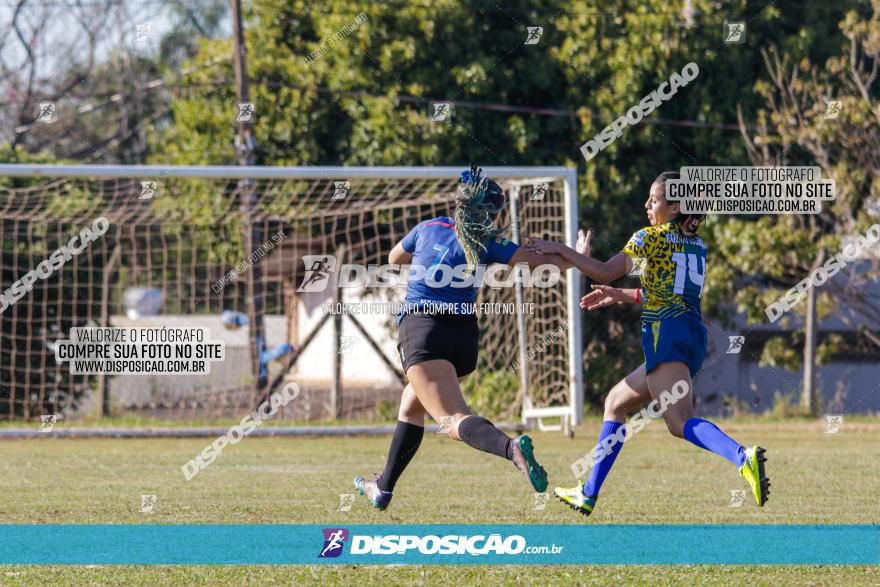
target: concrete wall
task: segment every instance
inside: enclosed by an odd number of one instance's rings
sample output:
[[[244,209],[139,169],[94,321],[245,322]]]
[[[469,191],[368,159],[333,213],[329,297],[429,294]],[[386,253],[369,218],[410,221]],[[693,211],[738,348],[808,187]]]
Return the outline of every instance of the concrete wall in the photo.
[[[725,413],[722,403],[723,395],[733,396],[759,413],[771,409],[775,393],[799,398],[802,388],[803,370],[792,371],[777,367],[761,367],[757,356],[748,352],[748,338],[756,335],[783,331],[777,325],[747,326],[744,316],[736,315],[731,326],[710,320],[706,320],[709,333],[709,355],[695,384],[701,413]],[[838,360],[816,369],[816,387],[820,395],[820,404],[824,413],[869,413],[880,412],[880,364],[876,361]],[[819,323],[819,331],[855,332],[851,327],[833,315]],[[738,354],[728,354],[729,336],[743,335],[747,338],[746,347]],[[800,328],[800,320],[794,320],[792,326]],[[801,356],[803,347],[793,349]],[[876,353],[880,358],[880,348]]]
[[[209,329],[211,339],[225,342],[226,361],[212,363],[210,375],[121,375],[110,378],[110,391],[116,406],[133,409],[140,407],[153,409],[175,402],[196,399],[208,391],[230,389],[246,385],[250,380],[250,364],[247,326],[231,331],[223,327],[219,316],[197,316],[169,315],[133,320],[121,315],[111,317],[111,325],[121,327],[205,327]],[[393,373],[380,359],[375,351],[348,319],[343,319],[342,337],[351,337],[350,345],[341,353],[344,400],[350,409],[355,404],[369,410],[382,398],[398,397],[402,388]],[[324,417],[332,376],[333,340],[333,322],[331,317],[303,353],[292,373],[292,378],[313,398],[302,414],[309,418]],[[399,368],[396,347],[396,328],[392,333],[386,328],[386,315],[360,314],[356,316],[373,338],[380,343],[386,355]],[[323,315],[322,303],[331,301],[327,293],[306,293],[301,296],[298,314],[300,340],[304,339]],[[287,316],[267,315],[264,320],[268,346],[273,347],[288,340]],[[286,357],[270,364],[270,374],[279,373]],[[357,301],[383,301],[378,298],[364,298]]]

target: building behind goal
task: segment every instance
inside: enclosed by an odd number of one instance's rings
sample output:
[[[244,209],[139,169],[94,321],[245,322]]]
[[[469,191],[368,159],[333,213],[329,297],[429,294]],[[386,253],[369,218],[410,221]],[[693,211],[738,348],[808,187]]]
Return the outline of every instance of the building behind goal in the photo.
[[[0,290],[7,302],[0,316],[0,420],[32,420],[51,413],[72,419],[84,413],[204,420],[241,417],[286,382],[295,381],[303,391],[297,400],[283,409],[282,419],[372,419],[393,413],[404,381],[396,351],[393,302],[402,302],[406,288],[337,287],[342,265],[383,265],[392,246],[421,220],[451,214],[460,168],[444,167],[209,167],[0,165],[0,236],[3,242]],[[477,304],[492,304],[493,312],[480,314],[481,348],[475,383],[505,390],[505,404],[495,408],[507,421],[559,419],[563,427],[580,422],[583,409],[579,280],[571,269],[551,288],[481,288]],[[205,375],[70,375],[69,364],[55,362],[54,342],[69,338],[70,328],[87,326],[202,326],[226,344],[226,358]],[[505,189],[511,203],[498,223],[512,241],[527,233],[574,244],[577,227],[576,170],[559,167],[486,168]],[[109,230],[17,299],[3,293],[99,216],[109,220]],[[533,313],[509,313],[515,303],[533,308]]]

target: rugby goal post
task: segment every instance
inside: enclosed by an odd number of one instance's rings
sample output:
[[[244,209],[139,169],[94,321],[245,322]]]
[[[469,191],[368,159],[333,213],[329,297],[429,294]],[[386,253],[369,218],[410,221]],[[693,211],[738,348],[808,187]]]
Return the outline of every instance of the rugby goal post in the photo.
[[[84,254],[77,256],[0,315],[7,360],[0,364],[0,381],[10,383],[0,394],[0,419],[28,418],[40,413],[62,413],[93,392],[108,406],[113,391],[107,377],[96,382],[67,374],[67,366],[51,364],[43,347],[74,325],[113,325],[126,317],[123,295],[133,288],[159,292],[161,307],[152,324],[195,322],[209,324],[227,310],[247,317],[244,333],[256,322],[262,344],[291,343],[295,352],[269,365],[269,379],[260,393],[274,381],[298,376],[325,361],[302,358],[327,343],[328,394],[317,393],[308,408],[339,419],[357,417],[376,402],[364,393],[356,397],[345,378],[352,365],[339,343],[350,318],[327,316],[307,324],[302,320],[303,302],[296,289],[305,276],[305,255],[339,255],[345,263],[384,264],[391,247],[422,219],[450,214],[461,167],[284,167],[56,165],[0,164],[0,227],[3,233],[2,291],[78,229],[103,215],[112,228]],[[505,371],[520,382],[512,417],[545,430],[569,430],[583,420],[583,387],[580,274],[571,268],[557,285],[547,288],[481,289],[478,301],[534,304],[534,314],[480,315],[482,338],[478,373]],[[568,167],[484,167],[484,171],[506,189],[511,204],[499,222],[515,242],[527,233],[575,245],[578,218],[576,170]],[[148,394],[131,392],[121,403],[127,409],[163,410],[181,417],[229,417],[253,406],[256,381],[261,381],[251,333],[251,346],[233,364],[190,389]],[[352,322],[379,360],[375,365],[396,377],[393,345],[362,319]],[[285,237],[256,260],[252,250],[279,233]],[[75,287],[77,302],[64,302],[61,288]],[[242,273],[236,270],[246,258],[255,259]]]

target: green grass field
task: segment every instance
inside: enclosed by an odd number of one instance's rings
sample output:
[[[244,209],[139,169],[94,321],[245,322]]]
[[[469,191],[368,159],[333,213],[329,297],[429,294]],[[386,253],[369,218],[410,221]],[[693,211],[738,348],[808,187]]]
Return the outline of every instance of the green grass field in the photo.
[[[537,510],[532,489],[510,464],[442,436],[430,434],[397,488],[393,505],[386,513],[375,511],[360,496],[351,511],[339,512],[339,494],[352,493],[351,478],[381,470],[389,437],[315,438],[250,438],[226,449],[221,459],[187,483],[179,467],[206,446],[207,439],[105,440],[36,439],[0,442],[0,515],[3,523],[226,523],[249,524],[463,523],[552,524],[615,523],[782,523],[861,524],[880,523],[880,474],[880,424],[848,421],[842,433],[825,435],[821,423],[724,423],[727,432],[744,443],[762,443],[768,450],[768,472],[773,485],[770,503],[760,511],[751,500],[730,508],[730,491],[746,487],[728,462],[668,435],[660,422],[649,426],[625,447],[607,482],[598,508],[588,522],[553,500]],[[300,584],[349,585],[362,578],[365,584],[560,584],[879,585],[880,567],[764,566],[756,569],[736,566],[516,566],[504,567],[456,566],[340,567],[252,566],[248,567],[8,566],[0,568],[0,585],[84,584]],[[537,454],[549,472],[551,486],[574,484],[570,464],[589,450],[599,423],[592,419],[571,442],[558,434],[534,434]],[[142,494],[157,495],[154,513],[139,512]]]

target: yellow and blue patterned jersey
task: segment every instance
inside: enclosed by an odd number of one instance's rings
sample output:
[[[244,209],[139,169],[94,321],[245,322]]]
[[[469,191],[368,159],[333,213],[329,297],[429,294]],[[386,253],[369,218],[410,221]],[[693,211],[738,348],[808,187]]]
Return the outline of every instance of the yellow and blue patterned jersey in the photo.
[[[633,260],[634,266],[641,266],[641,281],[645,297],[642,320],[648,322],[691,312],[701,316],[700,306],[702,290],[706,268],[707,248],[699,237],[685,237],[679,233],[677,220],[673,220],[662,225],[650,226],[635,232],[622,251]]]

